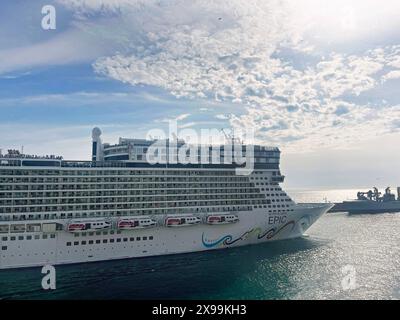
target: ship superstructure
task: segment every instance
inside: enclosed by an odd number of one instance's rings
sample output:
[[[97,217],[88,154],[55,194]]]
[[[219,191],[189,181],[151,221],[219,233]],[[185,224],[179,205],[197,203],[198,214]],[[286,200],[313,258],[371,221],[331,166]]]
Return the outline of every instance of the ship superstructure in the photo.
[[[254,146],[251,154],[254,164],[252,172],[247,175],[239,175],[237,169],[246,164],[227,163],[226,158],[232,151],[232,146],[219,146],[217,156],[209,154],[209,162],[193,161],[185,164],[169,161],[153,164],[148,161],[148,153],[157,140],[121,139],[116,146],[101,142],[101,129],[95,128],[92,133],[92,161],[70,161],[54,156],[41,157],[26,155],[11,150],[5,155],[0,155],[0,268],[8,268],[85,262],[191,252],[259,243],[265,241],[299,237],[324,213],[331,208],[330,204],[298,206],[279,186],[285,180],[279,169],[280,152],[278,148]],[[171,158],[171,142],[166,140],[166,150],[160,157]],[[183,146],[185,142],[177,140],[173,146]]]

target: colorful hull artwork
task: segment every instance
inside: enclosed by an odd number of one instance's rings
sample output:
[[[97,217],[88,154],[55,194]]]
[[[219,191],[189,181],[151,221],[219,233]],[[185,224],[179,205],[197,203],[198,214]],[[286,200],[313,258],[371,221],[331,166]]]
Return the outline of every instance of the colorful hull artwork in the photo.
[[[246,240],[249,236],[253,235],[257,235],[257,239],[259,240],[264,238],[269,239],[273,238],[284,230],[290,228],[289,233],[293,230],[296,224],[294,220],[293,220],[286,223],[282,226],[278,228],[279,227],[274,227],[262,232],[261,228],[253,228],[247,231],[240,236],[234,239],[232,235],[226,235],[216,240],[210,240],[205,237],[204,232],[202,235],[202,243],[205,248],[211,248],[215,247],[219,245],[224,246],[229,246],[234,244],[239,241]]]

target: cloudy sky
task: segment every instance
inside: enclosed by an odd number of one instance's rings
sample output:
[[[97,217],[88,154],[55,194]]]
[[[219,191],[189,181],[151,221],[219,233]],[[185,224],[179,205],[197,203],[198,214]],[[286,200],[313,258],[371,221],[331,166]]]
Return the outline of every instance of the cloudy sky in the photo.
[[[299,1],[271,0],[232,0],[228,1],[192,0],[2,0],[0,6],[0,149],[23,147],[27,153],[58,153],[66,158],[89,159],[90,131],[94,125],[102,127],[104,140],[114,142],[119,136],[144,137],[148,130],[167,127],[167,119],[177,118],[182,128],[255,128],[258,143],[279,146],[282,150],[282,168],[287,177],[286,185],[291,188],[400,186],[400,152],[399,148],[400,134],[400,2],[395,0],[303,0]],[[42,7],[49,4],[56,8],[56,30],[42,30]]]

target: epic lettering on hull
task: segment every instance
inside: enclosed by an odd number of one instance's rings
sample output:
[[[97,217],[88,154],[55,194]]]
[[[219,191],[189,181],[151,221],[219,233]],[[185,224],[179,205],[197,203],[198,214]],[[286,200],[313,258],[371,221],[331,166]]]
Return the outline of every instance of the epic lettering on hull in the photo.
[[[278,224],[282,224],[286,223],[287,219],[287,216],[285,215],[281,216],[270,216],[268,219],[268,224],[273,225]]]

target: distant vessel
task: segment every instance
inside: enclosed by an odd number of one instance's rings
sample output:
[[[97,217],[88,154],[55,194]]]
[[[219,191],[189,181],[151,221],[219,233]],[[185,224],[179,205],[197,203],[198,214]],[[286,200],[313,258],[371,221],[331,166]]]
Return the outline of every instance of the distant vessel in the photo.
[[[373,213],[400,212],[400,187],[397,188],[398,197],[396,198],[394,194],[392,194],[389,187],[385,188],[385,192],[382,197],[380,192],[375,186],[373,189],[366,192],[357,192],[357,200],[345,201],[341,203],[336,203],[332,209],[328,212],[348,212],[352,214]]]

